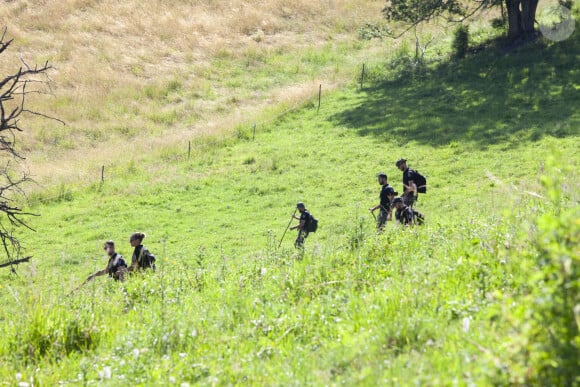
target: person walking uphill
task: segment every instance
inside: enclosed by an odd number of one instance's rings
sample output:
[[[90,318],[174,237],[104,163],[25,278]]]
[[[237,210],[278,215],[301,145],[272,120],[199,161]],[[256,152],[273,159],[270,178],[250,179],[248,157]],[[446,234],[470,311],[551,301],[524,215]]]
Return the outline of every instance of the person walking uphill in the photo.
[[[104,243],[104,249],[109,257],[108,263],[105,269],[96,272],[88,277],[85,283],[89,281],[98,276],[101,276],[107,274],[115,280],[118,281],[123,281],[125,274],[127,271],[127,265],[122,256],[115,251],[115,246],[114,241],[110,240]]]
[[[426,181],[425,177],[418,172],[409,168],[407,165],[407,160],[402,158],[398,160],[397,159],[396,164],[397,168],[403,172],[403,193],[402,197],[404,205],[412,208],[414,204],[418,198],[418,193],[426,193]]]
[[[391,213],[391,202],[398,194],[388,183],[388,179],[386,173],[381,173],[377,175],[378,183],[382,186],[379,197],[380,197],[380,203],[376,206],[368,209],[373,214],[377,209],[381,209],[377,218],[377,229],[379,232],[382,231],[387,221],[392,218]]]
[[[293,219],[299,220],[299,224],[290,228],[290,230],[298,229],[298,235],[296,239],[294,244],[296,248],[302,248],[305,240],[310,232],[316,231],[318,221],[311,215],[302,202],[298,202],[296,208],[300,212],[300,216],[293,215]]]
[[[424,224],[425,219],[423,214],[405,205],[401,196],[393,199],[391,206],[396,209],[395,214],[395,218],[397,222],[405,226],[416,225],[420,225]]]
[[[133,252],[131,265],[128,270],[131,272],[138,270],[144,270],[150,268],[154,271],[155,269],[155,261],[156,259],[154,255],[150,253],[148,249],[144,246],[142,244],[143,239],[145,238],[145,234],[137,232],[132,234],[129,241],[132,247],[134,247],[134,252]]]
[[[413,210],[409,206],[405,205],[403,199],[398,197],[393,200],[392,205],[396,210],[395,213],[395,218],[397,222],[405,226],[414,225],[415,223],[415,218]]]

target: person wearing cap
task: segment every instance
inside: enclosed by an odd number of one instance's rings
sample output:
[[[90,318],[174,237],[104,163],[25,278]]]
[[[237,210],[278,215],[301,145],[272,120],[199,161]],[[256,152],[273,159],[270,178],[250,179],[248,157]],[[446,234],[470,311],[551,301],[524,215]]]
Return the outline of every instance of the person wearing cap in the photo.
[[[114,241],[110,240],[105,242],[104,246],[104,250],[106,251],[109,258],[108,263],[106,268],[95,273],[89,276],[86,281],[87,282],[98,276],[101,276],[107,274],[115,280],[123,281],[125,275],[127,271],[127,265],[122,256],[115,251],[115,246]]]
[[[310,218],[310,215],[303,202],[297,202],[296,209],[300,212],[300,216],[293,215],[294,219],[299,220],[299,224],[290,228],[290,230],[299,229],[298,234],[294,244],[296,248],[303,248],[304,240],[308,237],[307,224]]]
[[[377,218],[377,229],[379,232],[382,231],[387,221],[391,219],[391,202],[397,194],[394,190],[388,183],[388,179],[386,173],[380,173],[377,175],[378,183],[382,186],[379,197],[380,197],[380,203],[376,206],[368,209],[372,213],[378,209],[381,209]]]
[[[396,209],[395,214],[395,218],[397,222],[401,224],[406,226],[415,224],[415,216],[414,212],[411,208],[406,205],[401,197],[395,197],[392,202],[392,207]]]
[[[397,159],[396,164],[397,168],[403,172],[403,193],[402,198],[404,205],[408,206],[412,208],[418,197],[417,187],[414,181],[415,180],[414,171],[407,166],[407,160],[402,158],[398,160]]]

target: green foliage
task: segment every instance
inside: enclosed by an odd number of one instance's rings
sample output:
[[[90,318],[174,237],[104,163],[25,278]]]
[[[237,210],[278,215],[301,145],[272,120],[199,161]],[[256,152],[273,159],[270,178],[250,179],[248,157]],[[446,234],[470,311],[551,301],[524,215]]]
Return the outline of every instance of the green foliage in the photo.
[[[507,20],[504,18],[495,18],[491,20],[491,27],[497,30],[504,30],[507,26]]]
[[[367,23],[358,29],[359,38],[363,40],[380,39],[392,35],[392,32],[387,25],[383,25]]]
[[[526,260],[534,264],[530,268],[530,277],[526,284],[527,294],[517,299],[508,298],[503,313],[512,326],[511,339],[508,343],[510,356],[502,365],[500,376],[496,376],[501,382],[535,385],[552,385],[571,386],[580,383],[580,298],[580,207],[569,207],[563,197],[563,184],[562,173],[557,172],[541,178],[551,202],[547,212],[538,216],[533,224],[531,246],[523,253],[513,257],[513,259]]]
[[[460,59],[465,57],[469,48],[469,26],[462,24],[455,29],[453,38],[452,47],[453,54],[456,58],[460,58]]]
[[[98,345],[102,334],[95,321],[91,321],[90,316],[86,313],[79,314],[78,318],[70,318],[69,309],[61,307],[46,308],[42,305],[30,306],[21,312],[29,314],[24,316],[16,325],[14,320],[7,326],[5,332],[6,348],[9,352],[3,354],[8,356],[17,364],[25,364],[29,363],[36,364],[43,359],[59,360],[76,352],[84,352]]]
[[[444,14],[461,16],[466,13],[463,2],[455,0],[391,0],[383,11],[384,16],[389,20],[398,21],[414,24],[423,21],[427,21],[433,18]]]

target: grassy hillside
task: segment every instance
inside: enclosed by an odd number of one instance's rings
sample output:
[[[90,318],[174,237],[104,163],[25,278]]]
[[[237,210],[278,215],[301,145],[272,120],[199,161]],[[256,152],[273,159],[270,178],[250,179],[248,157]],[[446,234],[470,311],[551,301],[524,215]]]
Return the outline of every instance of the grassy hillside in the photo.
[[[28,116],[28,128],[19,139],[29,161],[28,166],[41,185],[51,185],[55,180],[69,182],[85,180],[93,167],[114,161],[141,160],[139,155],[152,147],[171,146],[206,133],[215,134],[227,132],[241,121],[258,120],[264,108],[283,108],[305,100],[315,93],[320,81],[324,80],[326,90],[341,84],[352,76],[350,64],[362,62],[361,56],[383,56],[396,42],[388,44],[359,40],[357,30],[366,23],[381,23],[380,3],[368,4],[359,0],[339,0],[328,3],[297,1],[290,4],[282,1],[178,1],[156,0],[143,4],[137,1],[80,0],[58,1],[17,0],[8,2],[0,11],[0,23],[8,29],[8,37],[14,38],[13,49],[0,59],[0,69],[3,73],[16,70],[21,58],[30,64],[47,61],[54,67],[50,75],[54,82],[51,86],[52,98],[43,95],[29,101],[37,110],[64,120],[67,126]]]
[[[2,326],[0,379],[7,383],[135,385],[198,384],[309,384],[464,385],[556,383],[549,369],[573,377],[578,365],[578,331],[571,306],[577,304],[579,250],[579,111],[578,33],[559,44],[542,42],[507,52],[493,45],[460,61],[445,60],[412,67],[403,46],[390,60],[370,65],[366,87],[361,91],[355,84],[324,94],[318,111],[316,101],[257,127],[255,141],[251,125],[240,125],[233,135],[195,138],[189,159],[184,140],[155,147],[136,158],[107,163],[105,183],[99,183],[98,168],[80,184],[56,184],[32,194],[33,211],[43,215],[30,221],[38,232],[23,235],[34,261],[20,268],[18,277],[0,271],[0,318]],[[385,171],[394,187],[400,190],[400,174],[393,162],[402,156],[428,177],[429,193],[420,197],[418,208],[428,219],[422,228],[405,229],[389,224],[385,233],[377,237],[367,208],[378,203],[377,171]],[[128,236],[137,229],[148,234],[145,243],[158,257],[158,273],[133,277],[121,284],[101,278],[72,293],[88,274],[105,266],[102,250],[104,239],[116,239],[120,253],[129,256]],[[308,238],[304,255],[293,250],[290,231],[280,249],[276,248],[297,200],[303,200],[320,221],[320,230]],[[550,347],[546,331],[571,340]],[[191,100],[184,88],[175,91],[175,97]],[[352,74],[361,69],[356,65],[343,70]]]

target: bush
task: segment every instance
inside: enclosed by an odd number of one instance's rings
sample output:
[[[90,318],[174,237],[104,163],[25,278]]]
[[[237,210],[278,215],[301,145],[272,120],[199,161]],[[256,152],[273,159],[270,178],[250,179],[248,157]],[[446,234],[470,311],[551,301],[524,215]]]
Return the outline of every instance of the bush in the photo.
[[[531,245],[522,256],[513,256],[520,261],[532,263],[525,291],[527,294],[517,299],[507,299],[502,316],[513,325],[512,340],[507,344],[508,358],[501,366],[500,384],[550,385],[571,386],[580,384],[580,336],[579,332],[580,318],[580,231],[580,207],[567,208],[563,205],[561,183],[555,178],[544,178],[543,183],[552,202],[551,211],[538,217],[532,228],[534,233],[531,239]],[[514,301],[519,306],[513,309]]]
[[[101,333],[94,323],[90,321],[89,317],[80,315],[76,316],[69,315],[67,310],[55,307],[51,310],[46,310],[39,306],[28,311],[25,325],[12,332],[8,336],[10,354],[13,359],[17,359],[25,363],[37,363],[43,358],[47,357],[53,360],[61,359],[74,352],[82,352],[90,349],[97,345],[101,337]]]
[[[456,58],[463,58],[466,56],[469,45],[469,27],[466,25],[459,25],[454,32],[452,47],[453,53]]]

